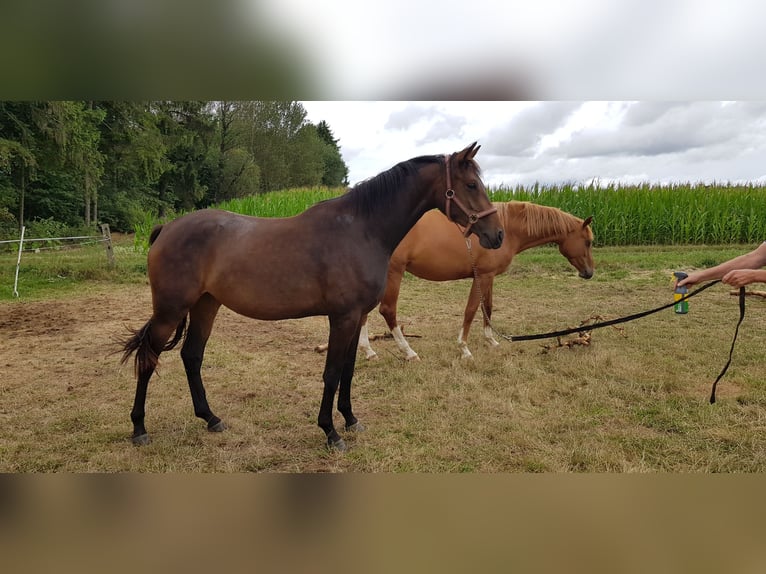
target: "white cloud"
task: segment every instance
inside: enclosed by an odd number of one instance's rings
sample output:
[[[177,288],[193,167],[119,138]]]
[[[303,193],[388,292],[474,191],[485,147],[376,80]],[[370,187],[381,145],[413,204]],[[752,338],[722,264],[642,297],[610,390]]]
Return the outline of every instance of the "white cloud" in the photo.
[[[673,181],[763,181],[766,155],[766,103],[760,102],[702,102],[312,102],[304,102],[310,121],[326,120],[341,144],[341,151],[350,169],[349,182],[355,183],[389,168],[396,163],[418,155],[452,153],[477,140],[482,146],[477,158],[482,165],[485,183],[491,186],[535,183],[584,182],[593,179],[631,183],[642,181],[665,183]]]

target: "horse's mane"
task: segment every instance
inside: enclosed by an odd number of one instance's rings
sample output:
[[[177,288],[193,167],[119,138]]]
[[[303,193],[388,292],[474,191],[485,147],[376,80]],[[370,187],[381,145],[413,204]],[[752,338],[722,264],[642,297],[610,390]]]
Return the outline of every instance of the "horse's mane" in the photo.
[[[556,234],[567,234],[582,224],[583,220],[557,208],[521,201],[510,201],[508,202],[498,202],[494,204],[497,208],[503,221],[504,228],[510,232],[518,225],[520,220],[523,231],[529,236],[538,236],[551,233]]]
[[[387,205],[392,195],[403,191],[406,186],[411,185],[414,176],[425,164],[444,163],[444,156],[436,155],[429,155],[414,158],[397,164],[391,168],[377,175],[360,182],[348,190],[344,197],[355,206],[357,212],[368,215]]]

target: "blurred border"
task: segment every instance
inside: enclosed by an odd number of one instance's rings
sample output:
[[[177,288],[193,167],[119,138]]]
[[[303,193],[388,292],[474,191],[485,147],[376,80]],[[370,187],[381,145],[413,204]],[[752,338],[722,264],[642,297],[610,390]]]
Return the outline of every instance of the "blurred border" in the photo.
[[[94,99],[509,100],[646,100],[740,100],[766,98],[766,77],[761,71],[766,39],[759,25],[766,17],[766,5],[750,0],[730,0],[726,3],[683,0],[674,3],[545,0],[510,0],[500,3],[483,0],[446,7],[434,0],[370,2],[339,0],[328,5],[307,0],[222,0],[202,3],[179,0],[6,0],[0,9],[0,98],[5,99]]]
[[[361,569],[375,573],[439,571],[606,572],[645,573],[761,572],[766,561],[763,483],[761,476],[513,475],[214,475],[41,475],[37,476],[3,476],[0,481],[0,546],[7,571],[121,572],[143,568],[164,571],[186,568],[201,570],[242,568],[284,572],[321,571],[349,572]]]

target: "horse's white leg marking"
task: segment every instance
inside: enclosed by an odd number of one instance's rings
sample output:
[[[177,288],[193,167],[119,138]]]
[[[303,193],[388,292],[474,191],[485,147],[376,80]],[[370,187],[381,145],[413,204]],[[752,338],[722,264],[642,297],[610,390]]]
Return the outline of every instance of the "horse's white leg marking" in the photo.
[[[406,340],[403,334],[399,325],[398,325],[392,330],[392,334],[399,348],[405,355],[405,359],[408,361],[415,360],[419,360],[419,356],[412,349]]]
[[[488,325],[484,325],[484,335],[488,343],[493,347],[499,346],[498,341],[494,338],[494,334],[491,327]]]
[[[468,348],[467,344],[464,340],[464,332],[462,328],[461,329],[458,336],[457,342],[462,354],[461,359],[472,359],[473,355]]]
[[[358,348],[365,352],[366,359],[370,360],[378,357],[377,353],[372,349],[370,344],[367,323],[362,326],[360,333]]]

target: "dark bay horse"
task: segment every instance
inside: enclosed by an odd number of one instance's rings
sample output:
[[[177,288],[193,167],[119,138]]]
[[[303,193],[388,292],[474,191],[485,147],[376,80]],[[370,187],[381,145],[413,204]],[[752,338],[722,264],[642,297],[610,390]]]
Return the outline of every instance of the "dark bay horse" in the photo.
[[[471,253],[467,248],[466,241],[454,224],[436,211],[427,212],[404,238],[392,255],[389,265],[386,289],[379,308],[400,349],[408,360],[417,360],[418,356],[408,344],[397,322],[396,312],[401,283],[405,270],[420,278],[435,281],[443,281],[470,278],[474,280],[465,310],[463,325],[457,339],[464,359],[472,356],[466,342],[471,325],[483,297],[486,314],[491,317],[493,280],[495,276],[507,270],[516,254],[530,248],[548,243],[558,243],[560,252],[579,272],[579,277],[590,279],[594,272],[592,249],[593,234],[590,226],[592,217],[583,220],[556,208],[525,202],[510,201],[494,203],[504,227],[505,237],[502,246],[495,250],[488,250],[472,241]],[[365,316],[363,320],[360,344],[368,359],[376,356],[369,343]],[[484,317],[484,334],[490,345],[498,346],[486,317]],[[475,276],[471,256],[477,269]]]
[[[315,205],[295,217],[266,219],[213,210],[197,211],[154,229],[151,233],[148,269],[154,311],[148,322],[123,343],[123,363],[134,353],[137,384],[132,416],[134,445],[150,441],[144,424],[147,387],[162,351],[170,350],[184,338],[181,352],[196,416],[206,421],[209,431],[224,431],[225,424],[210,410],[200,373],[206,344],[221,304],[244,316],[265,320],[277,320],[319,315],[328,315],[330,327],[327,356],[323,375],[324,387],[318,419],[330,448],[345,450],[345,443],[333,426],[333,404],[339,388],[337,407],[344,418],[346,430],[362,430],[351,409],[351,388],[362,318],[375,307],[384,291],[389,260],[396,246],[424,213],[436,207],[479,238],[480,244],[489,249],[500,248],[504,232],[498,216],[487,195],[474,158],[480,146],[475,143],[449,156],[423,156],[406,161],[358,185],[342,196]]]

